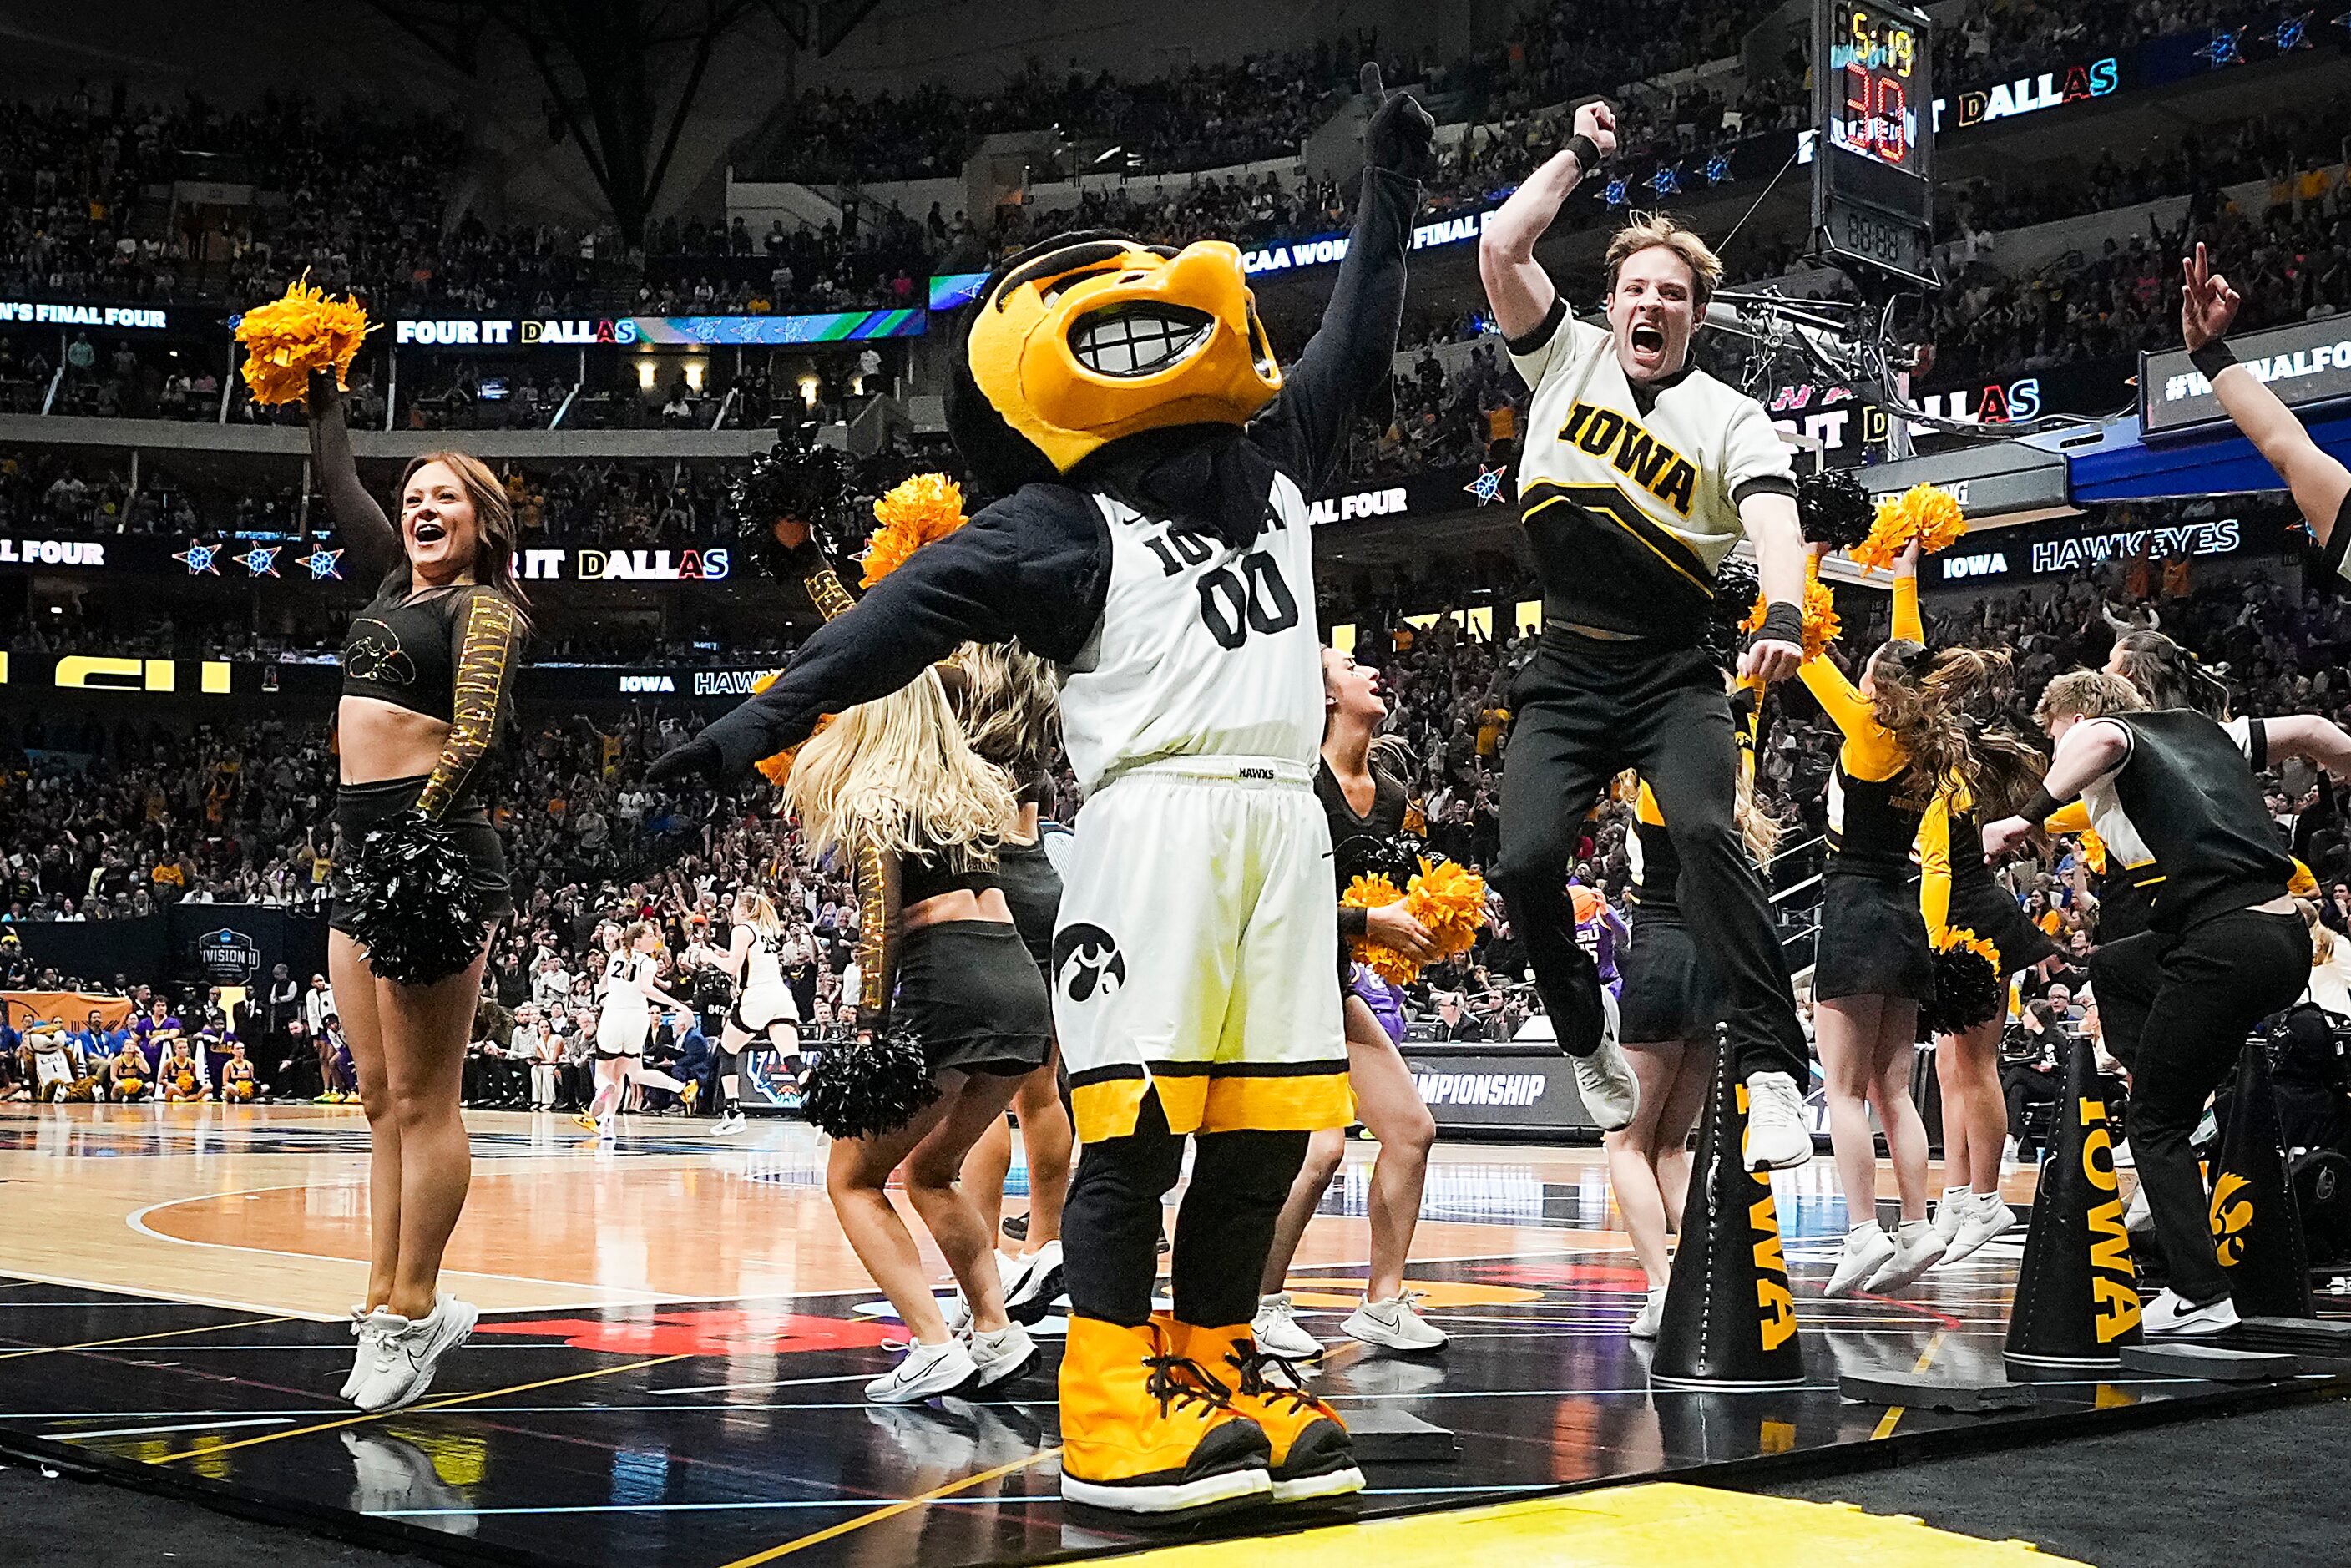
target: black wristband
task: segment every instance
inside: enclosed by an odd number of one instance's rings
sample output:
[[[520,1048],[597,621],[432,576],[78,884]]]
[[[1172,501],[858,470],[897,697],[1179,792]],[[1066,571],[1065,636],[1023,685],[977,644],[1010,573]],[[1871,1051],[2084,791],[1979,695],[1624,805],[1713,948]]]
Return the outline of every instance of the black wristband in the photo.
[[[2224,369],[2240,362],[2224,340],[2216,338],[2190,353],[2191,365],[2210,381],[2215,379]]]
[[[1579,133],[1572,136],[1562,149],[1576,159],[1580,177],[1590,175],[1598,169],[1602,161],[1602,156],[1595,141],[1587,136]]]
[[[2031,823],[2033,828],[2039,829],[2063,807],[2064,803],[2056,800],[2044,786],[2037,789],[2033,795],[2020,807],[2016,814]]]
[[[1801,646],[1802,642],[1802,612],[1797,604],[1788,601],[1772,601],[1768,605],[1761,625],[1747,638],[1746,646],[1751,648],[1755,643],[1765,641],[1775,641]]]

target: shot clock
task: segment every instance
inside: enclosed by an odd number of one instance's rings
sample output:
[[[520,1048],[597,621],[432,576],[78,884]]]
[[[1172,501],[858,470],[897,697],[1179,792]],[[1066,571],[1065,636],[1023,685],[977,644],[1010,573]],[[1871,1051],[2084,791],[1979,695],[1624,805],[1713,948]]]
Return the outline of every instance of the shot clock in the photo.
[[[1815,0],[1815,59],[1826,65],[1815,72],[1815,123],[1822,128],[1814,155],[1813,224],[1817,243],[1825,258],[1840,265],[1870,267],[1897,282],[1929,285],[1932,234],[1932,104],[1930,19],[1923,13],[1882,0]]]

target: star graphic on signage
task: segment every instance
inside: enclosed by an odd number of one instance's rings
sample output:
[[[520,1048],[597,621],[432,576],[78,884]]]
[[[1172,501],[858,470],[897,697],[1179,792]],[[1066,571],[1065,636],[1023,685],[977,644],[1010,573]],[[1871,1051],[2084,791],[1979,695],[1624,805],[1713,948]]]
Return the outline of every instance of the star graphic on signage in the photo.
[[[2308,30],[2314,13],[2307,11],[2297,16],[2281,20],[2268,38],[2280,53],[2312,47],[2308,36]]]
[[[1733,178],[1729,159],[1724,155],[1718,153],[1710,158],[1705,166],[1703,172],[1710,185],[1718,185],[1729,181]]]
[[[2234,29],[2214,29],[2209,45],[2196,52],[2197,57],[2206,58],[2214,69],[2243,62],[2241,43],[2245,28],[2241,26]]]
[[[1505,469],[1501,467],[1489,469],[1480,466],[1476,477],[1462,489],[1473,497],[1479,507],[1502,502],[1501,487],[1505,476]]]
[[[343,550],[315,548],[310,555],[297,558],[297,563],[308,569],[314,581],[341,578],[337,563]]]
[[[1656,170],[1646,182],[1656,194],[1665,196],[1678,193],[1681,188],[1678,165],[1671,166],[1662,166]]]
[[[243,555],[233,558],[253,576],[277,576],[277,560],[280,547],[253,546]]]
[[[1623,205],[1627,198],[1627,184],[1625,180],[1620,177],[1609,181],[1603,192],[1603,199],[1609,207],[1614,208]]]
[[[219,547],[215,545],[192,543],[185,551],[176,553],[172,559],[183,562],[191,575],[208,574],[218,575],[214,559]]]

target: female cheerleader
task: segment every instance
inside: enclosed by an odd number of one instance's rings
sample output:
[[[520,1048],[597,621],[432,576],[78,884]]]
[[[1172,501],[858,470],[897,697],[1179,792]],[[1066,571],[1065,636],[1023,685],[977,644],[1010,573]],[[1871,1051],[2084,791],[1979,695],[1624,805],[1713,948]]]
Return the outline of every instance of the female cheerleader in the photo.
[[[1396,1047],[1365,1002],[1350,989],[1352,940],[1364,937],[1425,963],[1439,956],[1427,930],[1398,902],[1370,909],[1339,908],[1340,974],[1352,1092],[1358,1118],[1380,1143],[1369,1186],[1370,1260],[1364,1301],[1342,1324],[1343,1333],[1364,1343],[1405,1352],[1431,1352],[1446,1345],[1448,1337],[1419,1315],[1404,1286],[1405,1269],[1419,1212],[1436,1126]],[[1358,664],[1352,654],[1326,647],[1322,654],[1327,717],[1315,783],[1331,825],[1334,880],[1341,894],[1404,827],[1410,794],[1402,775],[1371,743],[1387,711],[1375,670]],[[1311,1134],[1306,1160],[1284,1203],[1261,1281],[1259,1307],[1250,1327],[1260,1349],[1289,1359],[1319,1358],[1324,1347],[1299,1324],[1284,1281],[1303,1232],[1343,1159],[1343,1129]]]
[[[740,889],[733,904],[729,947],[718,967],[739,987],[738,995],[724,1020],[719,1067],[722,1114],[714,1134],[724,1136],[741,1132],[746,1124],[739,1103],[740,1054],[754,1039],[763,1036],[779,1051],[783,1070],[796,1082],[801,1073],[798,1009],[780,966],[785,927],[770,898],[756,888]]]
[[[1017,783],[1017,812],[998,848],[998,883],[1029,955],[1050,992],[1051,948],[1061,894],[1061,879],[1049,858],[1040,834],[1040,804],[1058,721],[1058,685],[1051,665],[1014,643],[966,644],[948,669],[950,695],[974,751]],[[1008,1315],[1025,1326],[1040,1322],[1063,1291],[1061,1221],[1073,1160],[1075,1134],[1060,1090],[1057,1055],[1050,1049],[1043,1063],[1021,1080],[1012,1101],[1027,1165],[1029,1207],[1018,1256],[996,1255]],[[1011,1162],[1011,1124],[1001,1117],[988,1127],[963,1164],[963,1186],[978,1206],[991,1238],[1000,1235],[1002,1197]]]
[[[1627,1331],[1634,1339],[1657,1336],[1670,1270],[1667,1235],[1680,1228],[1690,1169],[1689,1137],[1703,1110],[1714,1066],[1722,997],[1682,917],[1677,894],[1680,863],[1654,793],[1644,780],[1635,794],[1634,832],[1626,841],[1633,872],[1633,908],[1623,972],[1620,1036],[1640,1088],[1633,1122],[1604,1136],[1611,1183],[1633,1249],[1648,1281],[1646,1301]],[[1754,804],[1752,788],[1755,695],[1744,689],[1731,698],[1742,751],[1734,814],[1749,853],[1758,866],[1769,867],[1777,849],[1778,826]]]
[[[606,961],[601,1005],[595,1035],[596,1093],[588,1109],[575,1119],[592,1132],[605,1129],[632,1083],[683,1092],[683,1082],[643,1065],[643,1056],[653,1025],[653,1003],[673,1011],[688,1010],[657,984],[654,949],[660,940],[657,928],[649,921],[638,920],[626,928],[622,940]]]
[[[396,528],[360,482],[333,375],[313,372],[308,402],[313,462],[344,547],[361,573],[381,574],[377,597],[353,622],[342,655],[342,692],[336,720],[342,783],[336,807],[339,866],[346,866],[370,829],[413,812],[453,829],[488,924],[483,950],[466,968],[432,984],[411,986],[378,977],[356,939],[347,879],[330,915],[329,970],[338,1013],[353,1058],[371,1134],[371,1268],[366,1297],[352,1317],[361,1350],[343,1394],[369,1412],[400,1407],[426,1393],[440,1357],[472,1333],[476,1309],[437,1290],[442,1257],[467,1195],[470,1155],[460,1112],[462,1069],[489,940],[513,907],[502,850],[485,807],[486,772],[528,626],[525,600],[514,575],[516,531],[506,489],[480,461],[448,451],[412,458],[401,480]]]
[[[799,747],[785,790],[817,852],[841,845],[856,855],[866,940],[859,954],[861,1029],[910,1036],[918,1042],[938,1094],[900,1128],[872,1137],[835,1139],[828,1157],[827,1191],[851,1243],[914,1337],[904,1360],[865,1389],[875,1403],[916,1403],[975,1381],[983,1388],[1017,1375],[1036,1355],[1027,1332],[1007,1317],[989,1229],[958,1181],[961,1163],[982,1134],[1001,1118],[1020,1082],[1045,1061],[1051,1040],[1050,999],[998,883],[997,850],[1016,802],[1003,774],[976,755],[955,717],[937,674],[930,670],[893,695],[850,708]],[[886,1194],[895,1171],[972,1308],[968,1341],[951,1333],[928,1286],[914,1239]]]
[[[2055,957],[2057,949],[1994,878],[1980,849],[1980,822],[2009,814],[2038,788],[2046,759],[2004,728],[1962,721],[1978,772],[1973,784],[1946,779],[1928,806],[1917,841],[1921,871],[1920,906],[1931,944],[1939,946],[1957,930],[1992,944],[2001,977],[2001,1006],[1991,1017],[1962,1033],[1937,1033],[1935,1045],[1942,1117],[1946,1186],[1936,1209],[1933,1228],[1945,1244],[1939,1265],[1956,1264],[2009,1228],[2018,1218],[1999,1192],[2009,1120],[1998,1052],[2005,1021],[2008,981],[2013,975]],[[1893,635],[1897,642],[1925,642],[1916,580],[1920,549],[1915,541],[1895,562]]]
[[[1933,653],[1910,638],[1895,638],[1868,658],[1858,688],[1823,654],[1805,660],[1799,675],[1844,737],[1829,782],[1828,841],[1813,984],[1817,1034],[1834,1151],[1850,1227],[1825,1295],[1899,1290],[1936,1263],[1946,1246],[1928,1219],[1926,1134],[1909,1090],[1919,1003],[1931,998],[1935,969],[1910,855],[1925,812],[1938,788],[1971,784],[1977,770],[1958,713],[2005,658],[1959,647]],[[1876,1155],[1868,1112],[1875,1107],[1895,1166],[1902,1220],[1898,1235],[1889,1236],[1877,1221]]]

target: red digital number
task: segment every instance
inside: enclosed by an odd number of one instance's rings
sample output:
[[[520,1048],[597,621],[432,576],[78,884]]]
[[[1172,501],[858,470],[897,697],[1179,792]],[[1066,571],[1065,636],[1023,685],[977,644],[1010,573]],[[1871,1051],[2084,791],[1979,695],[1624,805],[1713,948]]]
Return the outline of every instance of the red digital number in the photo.
[[[1876,78],[1875,111],[1872,115],[1873,131],[1881,157],[1888,162],[1899,166],[1906,162],[1909,146],[1907,131],[1907,95],[1900,81],[1889,76]]]

